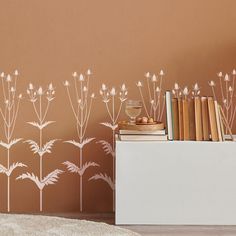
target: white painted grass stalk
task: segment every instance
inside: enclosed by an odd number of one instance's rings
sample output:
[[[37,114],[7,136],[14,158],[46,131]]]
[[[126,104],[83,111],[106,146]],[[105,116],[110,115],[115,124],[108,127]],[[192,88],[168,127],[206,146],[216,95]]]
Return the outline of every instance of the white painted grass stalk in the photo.
[[[10,177],[13,171],[18,167],[26,167],[26,165],[20,162],[12,163],[11,165],[10,158],[10,151],[11,147],[23,139],[21,138],[13,139],[13,135],[18,114],[20,102],[22,98],[22,94],[17,96],[16,93],[18,76],[18,72],[16,69],[14,73],[15,74],[11,75],[10,74],[6,75],[2,72],[0,76],[2,85],[3,103],[3,107],[0,107],[0,113],[3,120],[3,126],[6,142],[0,141],[0,145],[5,148],[6,148],[7,152],[7,168],[0,163],[0,173],[7,175],[7,211],[10,212]]]
[[[83,175],[88,168],[91,167],[100,166],[94,162],[87,162],[83,163],[83,147],[87,144],[94,140],[96,138],[85,138],[85,136],[91,112],[92,104],[93,100],[95,96],[93,92],[90,96],[89,93],[89,87],[91,72],[89,69],[86,74],[82,74],[78,75],[76,71],[72,74],[73,78],[73,85],[70,84],[69,81],[65,81],[64,84],[68,97],[71,108],[76,122],[76,126],[78,141],[72,140],[65,141],[65,143],[69,143],[80,149],[79,150],[80,155],[79,158],[79,164],[78,166],[70,161],[66,161],[63,163],[67,168],[69,172],[78,174],[80,178],[80,212],[84,211],[83,210]],[[72,88],[69,87],[74,87],[74,94]]]
[[[148,97],[149,101],[147,103],[144,97],[144,93],[143,93],[142,89],[144,86],[142,82],[140,81],[136,84],[138,88],[143,105],[146,115],[148,118],[153,117],[155,121],[160,121],[162,120],[165,103],[164,95],[162,93],[162,88],[164,72],[161,70],[158,77],[156,74],[151,75],[148,71],[145,75],[145,80],[146,78]]]
[[[119,118],[123,103],[126,101],[128,92],[126,87],[124,83],[122,85],[119,92],[116,91],[115,86],[110,89],[104,84],[102,84],[102,86],[100,90],[100,94],[102,98],[103,103],[104,103],[111,123],[107,122],[104,122],[100,124],[111,129],[112,131],[112,142],[111,144],[105,140],[101,140],[97,142],[101,144],[104,151],[106,155],[111,155],[113,163],[112,178],[105,173],[105,174],[100,173],[95,175],[90,178],[90,180],[97,180],[99,179],[104,181],[109,185],[113,192],[113,212],[115,208],[115,131],[118,126],[117,123]],[[116,97],[118,97],[119,101],[119,105],[117,111],[116,113],[116,101],[115,103]]]
[[[37,118],[37,121],[31,122],[26,122],[34,127],[36,127],[39,131],[39,143],[33,140],[26,140],[25,142],[29,144],[31,149],[34,154],[38,154],[39,158],[39,177],[33,173],[25,173],[17,177],[17,179],[28,179],[34,182],[39,189],[39,198],[40,196],[39,210],[43,212],[43,190],[46,185],[54,184],[58,181],[59,175],[64,172],[60,169],[56,169],[45,176],[43,174],[43,158],[46,153],[51,153],[51,150],[54,144],[58,139],[54,139],[47,142],[47,143],[43,144],[43,129],[47,127],[50,124],[54,123],[56,121],[46,121],[46,119],[51,102],[54,100],[55,91],[53,85],[50,83],[47,89],[44,91],[42,87],[35,89],[33,85],[30,82],[27,92],[29,99],[33,106],[33,108]],[[46,105],[45,109],[43,109],[43,99],[46,99]]]

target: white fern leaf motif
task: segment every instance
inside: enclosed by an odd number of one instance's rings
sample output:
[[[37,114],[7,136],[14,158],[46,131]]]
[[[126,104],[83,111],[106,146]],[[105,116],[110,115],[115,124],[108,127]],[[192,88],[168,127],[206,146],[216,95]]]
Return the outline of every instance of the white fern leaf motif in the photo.
[[[28,166],[20,162],[15,162],[17,163],[13,163],[10,167],[9,170],[6,171],[6,175],[9,176],[10,176],[14,169],[16,169],[18,167],[26,167]]]
[[[35,154],[40,152],[40,148],[38,144],[36,144],[38,143],[33,140],[27,140],[23,143],[28,143],[30,145],[31,151]]]
[[[113,149],[111,144],[108,142],[104,140],[99,140],[101,141],[96,142],[101,144],[104,151],[106,155],[107,155],[111,154],[113,158],[115,155],[115,153]]]
[[[6,168],[2,165],[0,163],[0,173],[2,173],[6,174],[7,170],[7,168]]]
[[[98,180],[100,179],[106,182],[114,192],[115,188],[115,185],[111,179],[105,172],[105,174],[99,173],[101,174],[96,174],[89,179],[90,180]]]
[[[113,125],[111,123],[105,122],[104,122],[100,123],[100,124],[110,128],[113,130],[117,130],[115,129],[119,126],[117,124]]]
[[[43,184],[43,188],[46,184],[47,185],[55,184],[58,180],[59,176],[58,175],[63,173],[63,171],[59,169],[57,169],[55,170],[50,173],[45,177],[43,179],[41,182]]]
[[[31,174],[27,172],[27,173],[22,174],[16,178],[16,180],[23,179],[21,180],[25,179],[29,179],[35,183],[40,190],[42,190],[44,186],[40,181],[38,177],[33,174],[33,173]]]
[[[63,141],[66,143],[69,143],[74,145],[75,146],[79,148],[83,148],[83,146],[89,143],[96,138],[87,138],[83,140],[82,143],[78,142],[77,142],[74,140]]]
[[[78,166],[71,162],[67,161],[63,163],[71,173],[77,173],[81,176],[83,175],[87,168],[88,169],[90,167],[95,166],[99,166],[97,163],[93,162],[86,162],[80,169]]]
[[[58,139],[54,139],[52,140],[51,140],[48,142],[43,146],[41,151],[41,155],[44,155],[46,153],[51,153],[51,150],[54,144],[57,140]]]
[[[8,143],[6,143],[2,141],[0,141],[0,145],[6,148],[6,149],[10,149],[11,147],[23,139],[21,138],[17,138],[19,139],[14,139]]]
[[[41,124],[40,124],[37,122],[26,122],[29,124],[35,127],[36,127],[41,130],[50,124],[54,123],[56,121],[46,121],[45,123]]]

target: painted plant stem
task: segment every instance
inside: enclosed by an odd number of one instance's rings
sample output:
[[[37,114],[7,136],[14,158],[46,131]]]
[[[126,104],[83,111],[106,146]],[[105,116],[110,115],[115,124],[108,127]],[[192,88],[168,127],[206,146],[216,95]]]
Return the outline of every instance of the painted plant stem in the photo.
[[[111,188],[113,192],[113,212],[115,208],[115,131],[117,127],[117,123],[122,107],[123,104],[127,98],[127,96],[128,92],[126,87],[123,83],[119,92],[119,107],[117,112],[116,114],[115,102],[115,98],[117,94],[116,88],[112,87],[110,91],[107,86],[103,83],[102,86],[100,90],[100,95],[102,96],[102,100],[104,103],[111,123],[106,122],[102,123],[101,124],[111,129],[112,131],[112,144],[104,140],[101,140],[97,142],[101,144],[105,153],[108,155],[111,155],[112,159],[112,164],[113,168],[112,173],[112,179],[106,174],[97,174],[91,177],[90,180],[96,180],[100,179],[106,182]],[[111,107],[109,107],[109,104],[111,100]]]
[[[42,86],[35,90],[33,84],[29,84],[27,91],[31,104],[32,103],[34,111],[37,117],[37,121],[31,122],[26,122],[34,127],[36,127],[39,131],[39,143],[33,140],[26,140],[25,142],[29,144],[31,149],[33,153],[38,155],[39,159],[39,177],[33,173],[25,173],[17,177],[17,179],[29,179],[35,183],[39,190],[39,197],[40,201],[39,204],[39,208],[40,212],[43,211],[43,190],[46,185],[54,184],[58,181],[59,175],[64,172],[60,169],[56,169],[44,177],[43,174],[43,158],[46,153],[50,153],[53,146],[57,139],[53,139],[44,144],[43,143],[43,130],[50,124],[54,123],[54,121],[45,121],[48,111],[50,104],[54,99],[55,91],[52,84],[49,84],[47,90],[43,91]],[[47,104],[45,109],[43,109],[43,98],[46,97]]]
[[[80,186],[79,190],[80,200],[80,212],[84,211],[83,210],[83,175],[86,170],[90,167],[100,166],[94,162],[83,162],[83,147],[90,142],[96,138],[85,138],[85,134],[87,129],[88,123],[90,117],[92,105],[93,100],[95,96],[93,92],[89,97],[89,87],[91,72],[89,69],[85,75],[81,74],[78,76],[77,72],[73,72],[73,80],[75,99],[72,99],[73,92],[70,88],[69,89],[70,85],[69,81],[65,81],[64,84],[68,97],[71,108],[76,122],[76,126],[77,134],[78,141],[72,140],[65,141],[65,143],[69,143],[74,145],[75,147],[79,148],[79,164],[78,166],[70,161],[66,161],[63,163],[67,168],[69,172],[78,174],[80,179]]]
[[[159,77],[154,74],[152,76],[148,71],[145,75],[147,86],[148,97],[149,101],[147,102],[145,101],[144,96],[142,89],[144,86],[142,82],[140,81],[136,84],[139,90],[141,101],[142,99],[143,106],[146,114],[148,118],[153,117],[155,121],[162,121],[163,111],[165,105],[162,93],[162,86],[164,73],[162,69],[159,74]]]
[[[7,175],[7,211],[10,212],[10,178],[13,171],[15,169],[18,167],[26,167],[26,165],[22,163],[18,162],[11,164],[10,159],[10,153],[11,147],[19,142],[23,138],[12,139],[18,114],[20,102],[22,98],[21,94],[16,97],[16,86],[18,78],[18,71],[16,70],[12,76],[8,74],[6,77],[4,73],[1,73],[2,92],[3,96],[3,100],[4,104],[2,109],[0,106],[0,111],[1,117],[3,121],[3,126],[6,142],[0,141],[0,145],[5,148],[6,148],[7,152],[7,167],[0,164],[0,173]]]

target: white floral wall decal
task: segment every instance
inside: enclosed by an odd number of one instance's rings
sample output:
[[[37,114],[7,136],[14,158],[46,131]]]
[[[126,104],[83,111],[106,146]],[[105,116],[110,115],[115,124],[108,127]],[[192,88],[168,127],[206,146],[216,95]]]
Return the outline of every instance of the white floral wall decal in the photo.
[[[80,211],[83,212],[83,175],[89,167],[95,167],[100,166],[94,162],[83,162],[83,150],[84,146],[88,144],[96,138],[85,138],[85,136],[91,112],[92,104],[93,100],[95,97],[94,93],[89,94],[89,90],[91,71],[87,69],[86,75],[82,74],[78,75],[76,71],[73,74],[73,84],[75,96],[74,95],[74,100],[72,96],[73,92],[71,88],[70,90],[71,85],[69,81],[65,81],[64,84],[68,97],[71,108],[76,122],[76,126],[78,141],[72,140],[65,141],[65,143],[69,143],[73,145],[78,148],[79,148],[80,152],[79,160],[79,164],[78,166],[70,161],[66,161],[63,163],[67,168],[69,172],[78,174],[80,178]]]
[[[105,174],[100,173],[95,175],[90,178],[90,180],[99,180],[99,179],[104,181],[109,185],[113,192],[113,212],[115,208],[115,131],[118,126],[117,122],[122,108],[123,103],[124,103],[127,98],[128,91],[124,83],[122,85],[119,92],[116,91],[115,86],[110,89],[104,84],[102,84],[102,86],[100,90],[100,95],[102,96],[102,100],[105,105],[106,109],[107,112],[111,123],[107,122],[104,122],[100,124],[104,126],[111,129],[112,131],[112,142],[111,144],[105,140],[101,140],[97,142],[97,143],[101,144],[104,151],[106,155],[110,155],[113,159],[113,163],[112,178],[105,173]],[[118,92],[119,103],[119,107],[117,112],[116,114],[115,102],[115,98],[117,94]]]
[[[29,144],[32,152],[35,154],[38,154],[39,160],[39,177],[33,173],[24,173],[17,177],[17,179],[28,179],[34,182],[39,189],[40,197],[40,201],[39,208],[41,212],[43,209],[43,191],[44,187],[48,185],[54,184],[58,181],[59,175],[64,172],[60,169],[56,169],[45,176],[43,174],[43,158],[46,153],[50,154],[55,143],[59,139],[53,139],[43,144],[43,129],[56,121],[46,121],[46,119],[51,102],[54,100],[55,91],[53,85],[50,83],[47,89],[45,90],[40,86],[39,88],[35,89],[33,85],[30,82],[27,92],[29,99],[33,106],[33,108],[38,121],[26,122],[39,130],[39,143],[33,140],[26,140],[25,142]],[[46,99],[46,106],[43,110],[43,100]]]
[[[136,84],[138,88],[145,112],[148,118],[153,117],[155,121],[161,121],[162,119],[165,105],[165,101],[164,96],[162,93],[162,89],[164,73],[162,69],[159,73],[159,77],[155,74],[151,75],[148,71],[145,75],[145,78],[147,87],[148,97],[148,103],[146,103],[142,89],[144,87],[144,83],[140,81]]]
[[[208,83],[211,88],[214,99],[219,101],[223,107],[223,111],[226,117],[226,121],[228,124],[230,129],[232,129],[234,124],[236,112],[235,93],[235,86],[236,70],[234,69],[231,74],[226,73],[225,75],[221,72],[220,71],[217,75],[219,82],[218,82],[220,90],[219,96],[217,97],[218,94],[216,93],[215,88],[217,84],[214,80],[209,81]],[[229,129],[227,128],[226,127],[226,131],[227,135],[229,133]]]
[[[22,98],[22,94],[18,95],[16,94],[18,75],[18,71],[16,70],[13,75],[5,75],[2,71],[1,76],[2,89],[3,101],[3,107],[0,107],[0,112],[2,120],[3,118],[3,123],[4,135],[6,139],[6,142],[0,141],[0,146],[4,147],[7,151],[7,166],[0,164],[0,173],[7,175],[7,211],[10,212],[10,178],[13,171],[18,167],[26,167],[26,165],[20,162],[12,163],[11,165],[10,158],[10,150],[13,146],[23,139],[21,138],[17,138],[13,139],[13,135],[15,127],[19,109],[20,102]]]

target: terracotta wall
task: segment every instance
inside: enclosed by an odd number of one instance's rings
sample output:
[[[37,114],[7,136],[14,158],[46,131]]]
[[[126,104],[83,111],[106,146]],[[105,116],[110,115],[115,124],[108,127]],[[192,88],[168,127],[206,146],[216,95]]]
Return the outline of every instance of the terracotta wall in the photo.
[[[86,137],[94,137],[97,139],[86,146],[84,152],[84,161],[94,161],[101,166],[89,168],[83,176],[83,210],[87,212],[107,212],[112,211],[112,190],[105,181],[87,181],[90,177],[97,173],[105,173],[112,176],[112,156],[106,156],[100,144],[95,142],[102,139],[111,141],[111,131],[98,123],[108,121],[108,116],[99,94],[101,83],[118,87],[124,82],[127,86],[129,91],[129,98],[138,98],[138,92],[135,84],[138,80],[142,80],[145,72],[149,71],[158,73],[162,68],[165,72],[164,87],[171,88],[176,80],[182,85],[191,85],[197,81],[201,87],[203,95],[209,93],[207,81],[216,78],[216,73],[220,71],[229,72],[235,67],[236,44],[235,15],[236,1],[232,0],[202,0],[198,1],[188,0],[182,0],[114,1],[103,0],[97,1],[85,1],[77,0],[61,1],[9,0],[0,2],[0,70],[10,74],[15,69],[19,69],[18,92],[23,92],[23,97],[20,107],[14,137],[18,138],[38,140],[39,131],[25,122],[34,121],[36,117],[26,93],[27,86],[31,82],[37,86],[47,86],[51,81],[56,88],[56,97],[51,106],[48,115],[48,120],[57,121],[45,129],[43,142],[56,138],[61,140],[56,142],[51,154],[45,154],[43,176],[57,168],[65,171],[55,185],[46,186],[43,192],[43,212],[54,212],[79,211],[79,176],[68,172],[62,162],[67,160],[79,164],[79,149],[62,141],[76,139],[76,131],[74,119],[62,81],[70,80],[73,71],[84,72],[89,68],[94,72],[91,81],[91,90],[96,93]],[[21,162],[27,164],[27,168],[17,168],[11,175],[10,198],[11,212],[39,212],[39,191],[34,182],[27,180],[15,180],[16,177],[25,172],[39,174],[39,159],[37,154],[33,155],[27,143],[20,142],[11,149],[11,162]],[[7,176],[0,173],[0,212],[7,212]],[[0,147],[0,163],[7,166],[6,149]],[[3,123],[1,123],[1,139],[4,140]]]

